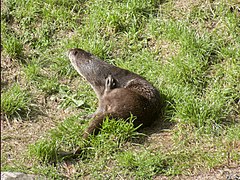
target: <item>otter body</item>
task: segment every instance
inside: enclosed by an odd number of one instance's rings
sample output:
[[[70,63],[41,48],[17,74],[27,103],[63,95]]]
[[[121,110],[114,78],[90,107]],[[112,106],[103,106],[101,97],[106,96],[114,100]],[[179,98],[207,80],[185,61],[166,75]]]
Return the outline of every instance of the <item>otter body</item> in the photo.
[[[93,119],[89,126],[86,130],[84,134],[84,138],[88,138],[88,134],[91,134],[99,129],[102,123],[106,116],[110,116],[116,118],[122,118],[126,119],[132,114],[137,118],[134,122],[135,127],[141,124],[144,126],[149,126],[153,121],[157,119],[161,108],[161,99],[158,90],[154,87],[146,80],[142,77],[134,73],[129,71],[112,65],[105,62],[101,60],[89,53],[81,49],[76,48],[69,50],[68,56],[73,66],[77,71],[81,75],[88,81],[94,90],[97,96],[99,101],[99,105],[95,113],[91,116]]]

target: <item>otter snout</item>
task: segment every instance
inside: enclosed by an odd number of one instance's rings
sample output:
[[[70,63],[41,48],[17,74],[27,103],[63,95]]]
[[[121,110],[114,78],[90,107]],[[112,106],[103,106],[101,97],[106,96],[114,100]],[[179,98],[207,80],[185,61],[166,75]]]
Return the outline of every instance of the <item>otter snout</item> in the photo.
[[[68,52],[68,56],[70,60],[75,60],[79,61],[79,60],[83,61],[83,60],[87,62],[91,60],[93,57],[91,56],[93,55],[79,48],[72,48],[74,49],[70,49]]]
[[[73,48],[75,49],[70,49],[68,52],[68,56],[70,60],[71,60],[77,56],[79,51],[77,48]]]

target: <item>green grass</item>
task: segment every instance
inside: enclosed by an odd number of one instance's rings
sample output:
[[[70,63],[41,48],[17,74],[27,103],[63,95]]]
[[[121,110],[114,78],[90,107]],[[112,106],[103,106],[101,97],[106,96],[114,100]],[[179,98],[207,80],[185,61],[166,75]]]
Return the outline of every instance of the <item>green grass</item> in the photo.
[[[115,179],[120,177],[132,179],[151,179],[158,175],[174,176],[181,174],[194,174],[214,168],[239,164],[240,122],[239,124],[240,34],[239,4],[235,1],[220,1],[207,2],[199,0],[195,2],[177,1],[106,1],[101,0],[81,1],[74,0],[66,1],[49,0],[44,2],[16,0],[5,0],[2,5],[1,30],[2,57],[4,78],[9,80],[1,92],[1,111],[8,119],[19,118],[23,119],[31,110],[32,105],[37,106],[48,115],[47,120],[56,123],[55,128],[39,132],[39,139],[32,143],[26,152],[30,151],[31,156],[15,154],[14,164],[8,161],[7,149],[3,149],[3,169],[42,174],[48,177],[59,179],[64,177],[71,178]],[[168,141],[161,139],[163,132],[159,130],[152,135],[147,131],[148,136],[143,137],[135,131],[131,124],[113,121],[106,121],[100,134],[96,136],[92,136],[87,143],[82,140],[81,136],[88,122],[84,120],[83,116],[94,112],[97,106],[96,97],[90,86],[77,73],[70,64],[66,54],[69,48],[78,47],[91,52],[105,61],[140,74],[153,83],[166,98],[167,105],[163,110],[163,121],[170,121],[175,125],[167,131],[170,137]],[[65,161],[57,156],[58,151],[69,151],[74,149],[78,146],[82,146],[83,152],[76,160],[71,159],[73,171],[69,173],[64,165]],[[44,127],[46,119],[38,116],[31,116],[33,121]],[[158,138],[157,142],[150,140],[155,134]],[[16,75],[15,68],[21,71],[20,75]],[[12,144],[10,140],[3,142]],[[136,141],[135,137],[141,138]]]
[[[8,118],[15,117],[21,118],[29,114],[31,110],[31,98],[29,93],[25,90],[21,88],[19,84],[15,84],[7,90],[1,94],[1,110]]]
[[[30,154],[35,155],[42,161],[47,163],[53,161],[51,162],[61,161],[61,155],[58,155],[59,152],[67,151],[65,152],[71,151],[80,146],[83,150],[84,156],[83,154],[83,159],[88,157],[90,160],[93,153],[99,153],[98,150],[101,149],[101,152],[107,151],[111,152],[111,150],[114,151],[124,143],[127,139],[133,139],[136,135],[136,137],[141,135],[135,131],[138,129],[133,127],[133,123],[127,123],[122,120],[117,121],[113,120],[111,121],[107,118],[102,126],[101,135],[96,137],[92,135],[89,140],[89,142],[85,142],[81,137],[83,133],[83,131],[86,126],[84,126],[84,120],[78,120],[79,116],[75,116],[68,118],[62,123],[57,126],[54,130],[50,131],[48,135],[47,134],[48,139],[44,138],[45,139],[39,141],[35,144],[30,146]],[[130,121],[131,122],[133,118],[131,118]]]
[[[21,42],[18,38],[11,36],[8,37],[7,36],[4,42],[3,47],[6,51],[7,54],[12,58],[20,58],[22,54],[23,48],[23,46]]]

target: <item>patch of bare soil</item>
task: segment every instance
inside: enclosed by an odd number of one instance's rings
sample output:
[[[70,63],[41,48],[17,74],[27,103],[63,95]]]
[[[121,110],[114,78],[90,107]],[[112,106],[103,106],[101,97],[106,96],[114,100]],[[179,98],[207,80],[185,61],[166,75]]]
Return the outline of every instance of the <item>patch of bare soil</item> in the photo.
[[[167,64],[170,58],[175,57],[179,52],[180,46],[176,42],[172,42],[168,40],[162,39],[157,40],[155,39],[149,39],[148,44],[149,49],[153,52],[158,52],[159,50],[161,51],[157,54],[155,54],[155,59],[159,61],[161,61],[162,64]]]
[[[164,121],[163,122],[161,118],[159,120],[155,122],[149,127],[143,129],[143,133],[149,136],[148,137],[145,141],[143,145],[153,150],[159,151],[160,148],[162,152],[168,152],[173,147],[174,143],[172,137],[172,130],[174,126],[174,124],[169,122]]]
[[[18,66],[16,61],[15,63],[10,57],[4,57],[1,52],[1,85],[2,87],[0,88],[3,88],[8,85],[14,82],[16,82],[20,81],[21,73],[19,64]]]
[[[6,165],[6,164],[15,166],[14,165],[14,161],[16,160],[21,161],[22,155],[26,152],[27,148],[28,145],[34,142],[42,136],[44,135],[47,129],[53,127],[54,125],[53,121],[45,119],[41,119],[40,121],[36,122],[24,121],[20,122],[18,121],[12,122],[8,125],[5,120],[1,120],[1,124],[2,140],[1,145],[2,155],[4,160],[2,164],[2,166]]]
[[[174,9],[181,10],[181,12],[187,13],[185,12],[190,10],[191,8],[192,10],[192,7],[206,3],[206,1],[200,0],[182,0],[178,1],[175,1],[174,4]]]
[[[158,176],[153,179],[156,180],[166,180],[170,179],[175,180],[239,180],[240,178],[240,166],[235,166],[237,167],[224,167],[220,169],[214,169],[209,172],[206,172],[200,173],[196,175],[189,175],[191,176],[184,175],[174,176],[176,177]]]

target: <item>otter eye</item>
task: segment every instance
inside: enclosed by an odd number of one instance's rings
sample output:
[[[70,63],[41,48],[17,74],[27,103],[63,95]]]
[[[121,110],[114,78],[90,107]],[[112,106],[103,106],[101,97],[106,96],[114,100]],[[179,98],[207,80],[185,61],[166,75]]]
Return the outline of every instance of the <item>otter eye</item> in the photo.
[[[77,50],[74,50],[73,54],[75,55],[73,56],[76,56],[78,52]]]

